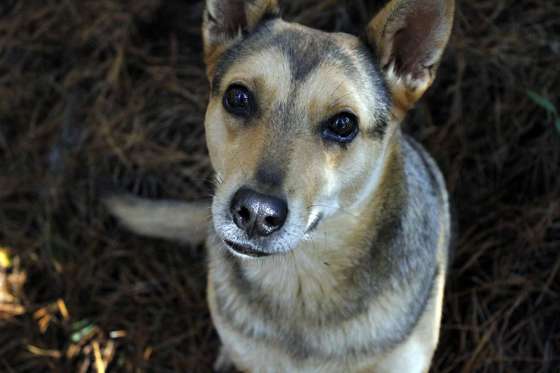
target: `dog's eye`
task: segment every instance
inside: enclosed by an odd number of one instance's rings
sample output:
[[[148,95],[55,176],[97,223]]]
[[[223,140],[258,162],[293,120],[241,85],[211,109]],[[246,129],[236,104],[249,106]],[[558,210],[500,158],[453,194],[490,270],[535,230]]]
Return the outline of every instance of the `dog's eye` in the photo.
[[[250,91],[245,87],[241,85],[236,84],[229,86],[223,98],[223,104],[226,110],[230,113],[236,116],[243,117],[248,117],[253,113],[254,109],[254,102],[253,97]]]
[[[343,112],[334,116],[324,123],[321,131],[322,137],[326,140],[342,143],[347,143],[352,141],[358,133],[358,120],[356,116],[347,112]]]

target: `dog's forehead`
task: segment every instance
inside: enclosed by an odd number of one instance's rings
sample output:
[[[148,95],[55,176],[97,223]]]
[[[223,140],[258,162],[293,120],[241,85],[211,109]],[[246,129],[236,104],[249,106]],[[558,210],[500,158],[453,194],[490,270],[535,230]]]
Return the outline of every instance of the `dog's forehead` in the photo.
[[[389,113],[390,99],[387,88],[378,67],[373,53],[368,46],[355,36],[339,33],[329,33],[278,20],[266,22],[253,33],[229,49],[218,63],[215,75],[212,81],[212,94],[217,97],[233,82],[241,82],[265,96],[269,107],[285,107],[296,116],[298,109],[318,118],[323,115],[333,115],[337,111],[350,110],[364,115],[374,138],[382,137]],[[294,102],[294,95],[298,97]]]
[[[320,67],[337,67],[337,74],[344,74],[346,78],[357,82],[364,81],[368,76],[375,83],[381,82],[381,77],[378,71],[372,51],[356,37],[347,34],[329,33],[306,27],[298,24],[288,23],[281,20],[272,20],[263,24],[253,33],[230,48],[219,61],[212,83],[214,91],[219,90],[224,76],[234,69],[259,71],[265,68],[270,72],[276,72],[275,76],[270,76],[271,79],[288,79],[296,83],[304,81]],[[289,73],[289,76],[278,76],[278,72]],[[287,65],[290,69],[283,69],[282,63]],[[268,66],[258,66],[266,63]],[[270,60],[276,57],[276,61]]]
[[[358,78],[358,73],[356,69],[355,62],[350,49],[346,47],[340,37],[338,38],[331,34],[297,25],[287,24],[280,24],[275,31],[270,33],[264,40],[265,47],[279,51],[286,57],[289,62],[291,75],[292,80],[299,82],[303,81],[318,68],[322,65],[334,65],[343,67],[344,72],[352,78]],[[346,43],[348,43],[352,37],[348,36]]]

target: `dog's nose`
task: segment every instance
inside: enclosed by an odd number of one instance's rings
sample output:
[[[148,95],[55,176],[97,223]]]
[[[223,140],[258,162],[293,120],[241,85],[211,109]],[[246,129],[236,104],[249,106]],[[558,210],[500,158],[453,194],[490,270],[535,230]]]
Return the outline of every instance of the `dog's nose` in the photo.
[[[255,235],[261,237],[268,236],[282,227],[286,220],[288,212],[287,203],[283,200],[279,198],[262,194],[247,188],[240,188],[235,194],[232,200],[230,208],[235,224],[244,231],[251,237]]]

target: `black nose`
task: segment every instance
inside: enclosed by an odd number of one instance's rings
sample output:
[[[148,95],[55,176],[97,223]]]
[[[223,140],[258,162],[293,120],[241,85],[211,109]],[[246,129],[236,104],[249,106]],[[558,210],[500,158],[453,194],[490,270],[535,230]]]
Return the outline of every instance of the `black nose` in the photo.
[[[285,223],[288,212],[287,205],[285,201],[279,198],[262,194],[247,188],[240,188],[235,194],[232,200],[230,208],[235,224],[244,231],[251,237],[255,235],[260,237],[267,236],[281,228]]]

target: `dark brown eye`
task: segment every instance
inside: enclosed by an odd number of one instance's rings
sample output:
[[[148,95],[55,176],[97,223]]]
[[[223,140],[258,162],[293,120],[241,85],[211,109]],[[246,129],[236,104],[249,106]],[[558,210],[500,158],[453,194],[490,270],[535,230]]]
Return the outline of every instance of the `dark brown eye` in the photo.
[[[343,112],[334,116],[323,124],[321,133],[323,138],[326,140],[342,143],[347,143],[353,140],[358,132],[358,120],[355,115],[347,112]]]
[[[247,88],[243,86],[238,84],[233,85],[229,86],[224,95],[223,99],[223,103],[224,107],[227,111],[233,115],[246,118],[253,114],[255,105],[253,97],[251,93]]]

